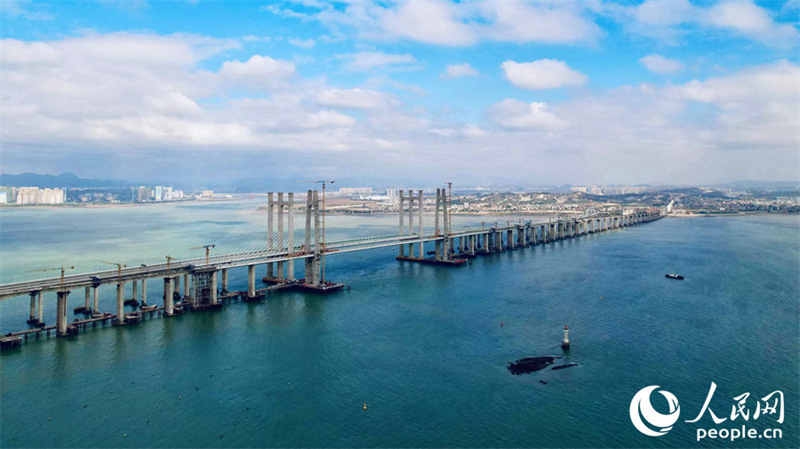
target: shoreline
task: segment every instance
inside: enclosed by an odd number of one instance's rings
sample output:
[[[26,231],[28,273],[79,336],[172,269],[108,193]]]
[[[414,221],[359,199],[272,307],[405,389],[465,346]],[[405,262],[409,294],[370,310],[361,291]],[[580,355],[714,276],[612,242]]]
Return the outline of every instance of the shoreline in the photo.
[[[8,204],[0,206],[0,211],[4,210],[41,210],[64,209],[94,209],[117,208],[152,206],[160,206],[191,203],[207,203],[229,201],[239,200],[244,198],[216,198],[212,199],[198,199],[171,201],[135,203],[67,203],[56,205],[24,205]]]

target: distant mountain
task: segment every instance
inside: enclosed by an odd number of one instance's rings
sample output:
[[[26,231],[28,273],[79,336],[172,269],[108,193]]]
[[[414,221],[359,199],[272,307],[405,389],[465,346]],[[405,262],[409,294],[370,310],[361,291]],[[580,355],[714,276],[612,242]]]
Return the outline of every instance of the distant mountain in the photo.
[[[72,173],[62,173],[58,175],[47,175],[31,173],[15,174],[0,174],[0,185],[4,186],[23,187],[58,188],[117,188],[126,187],[131,184],[123,181],[91,179],[83,179]]]

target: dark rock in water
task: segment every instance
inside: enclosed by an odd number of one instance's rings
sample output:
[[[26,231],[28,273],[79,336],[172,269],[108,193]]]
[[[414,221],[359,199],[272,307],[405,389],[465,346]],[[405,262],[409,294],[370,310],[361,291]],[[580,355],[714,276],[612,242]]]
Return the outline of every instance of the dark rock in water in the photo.
[[[547,384],[547,382],[543,380],[539,380],[539,382],[543,384]]]
[[[545,356],[547,357],[531,357],[520,359],[513,363],[509,361],[508,370],[514,375],[535,372],[543,369],[550,365],[552,365],[556,359],[562,358],[560,357]]]
[[[579,366],[579,364],[577,363],[571,363],[569,364],[561,365],[550,368],[553,370],[558,370],[566,368],[575,366]]]

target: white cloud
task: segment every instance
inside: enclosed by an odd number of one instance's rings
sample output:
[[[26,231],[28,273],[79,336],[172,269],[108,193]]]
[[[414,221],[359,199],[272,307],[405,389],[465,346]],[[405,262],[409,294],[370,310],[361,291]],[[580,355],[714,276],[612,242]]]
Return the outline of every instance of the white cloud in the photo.
[[[639,59],[639,62],[650,71],[659,74],[673,74],[678,72],[684,68],[683,64],[676,60],[666,58],[656,54],[651,54]]]
[[[473,30],[460,20],[458,6],[453,3],[441,1],[417,0],[400,3],[396,8],[389,8],[381,12],[380,20],[386,32],[392,35],[426,43],[444,45],[461,45],[474,43],[477,38]]]
[[[355,71],[368,71],[376,68],[387,67],[395,67],[399,66],[407,68],[410,64],[414,64],[418,61],[412,54],[390,54],[378,52],[361,52],[359,53],[337,55],[336,58],[347,61],[346,67],[350,70]]]
[[[295,65],[291,62],[286,61],[276,60],[268,56],[255,55],[245,62],[237,61],[227,61],[222,64],[219,74],[223,79],[235,83],[243,83],[252,86],[271,88],[278,86],[285,85],[286,81],[296,75]]]
[[[307,39],[289,38],[288,41],[290,44],[301,48],[312,48],[314,47],[316,43],[314,39]]]
[[[797,44],[798,31],[791,25],[776,23],[765,9],[748,0],[733,0],[724,2],[711,6],[706,13],[704,19],[709,24],[715,27],[732,30],[751,39],[768,43],[772,43],[784,46],[788,45],[793,46]]]
[[[580,6],[566,2],[549,2],[529,3],[518,1],[490,1],[476,4],[480,11],[479,16],[490,24],[486,26],[474,26],[480,30],[482,36],[488,40],[516,42],[550,42],[559,43],[592,42],[601,34],[600,28],[590,20],[583,16]]]
[[[170,157],[181,167],[207,164],[211,174],[224,169],[234,177],[253,169],[254,159],[280,149],[286,162],[314,160],[320,170],[334,165],[352,177],[364,176],[367,160],[379,179],[436,179],[444,169],[460,179],[473,180],[488,173],[499,173],[487,182],[584,182],[704,182],[712,180],[796,178],[800,94],[798,65],[786,61],[681,84],[623,86],[612,89],[581,89],[565,100],[545,103],[507,99],[486,107],[485,121],[463,123],[464,110],[413,108],[383,90],[393,89],[391,79],[353,89],[328,84],[324,78],[306,79],[279,60],[264,55],[246,56],[209,71],[209,61],[222,61],[238,43],[186,35],[158,36],[130,33],[95,34],[46,42],[2,41],[0,71],[3,81],[0,139],[3,144],[3,167],[34,170],[41,164],[58,169],[115,170],[120,178],[163,166]],[[242,92],[241,85],[254,80],[261,85],[268,79],[268,92]],[[564,85],[564,79],[549,80],[549,74],[532,85]],[[175,170],[176,175],[201,171]],[[187,149],[200,157],[186,158]]]
[[[521,88],[535,90],[557,88],[567,86],[574,86],[581,85],[587,82],[588,78],[583,74],[572,69],[563,61],[548,59],[542,59],[536,61],[525,63],[520,63],[509,60],[502,63],[501,66],[505,73],[506,78],[514,85]]]
[[[392,97],[385,93],[377,91],[356,88],[352,89],[330,89],[320,92],[317,98],[318,103],[325,106],[340,108],[361,109],[367,110],[385,107],[394,103]]]
[[[715,30],[727,32],[756,41],[779,47],[795,47],[798,41],[798,31],[790,24],[777,23],[767,10],[757,5],[751,0],[726,0],[705,6],[692,4],[689,0],[674,0],[668,1],[648,0],[636,6],[626,6],[609,2],[599,9],[604,13],[621,21],[634,33],[659,39],[676,46],[684,36],[696,31]]]
[[[320,3],[305,6],[304,10],[311,8],[314,12],[302,12],[288,7],[272,6],[266,9],[276,14],[309,20],[316,20],[339,34],[344,30],[354,30],[360,38],[378,40],[392,40],[403,39],[436,45],[455,46],[467,46],[483,41],[526,42],[554,42],[561,43],[592,42],[601,34],[598,26],[591,21],[579,6],[562,2],[453,2],[441,0],[403,0],[383,3],[357,2],[335,5],[331,3]]]
[[[444,73],[443,73],[438,76],[442,79],[450,79],[459,77],[472,76],[476,76],[481,74],[476,70],[468,63],[463,64],[453,65],[447,65]]]
[[[567,124],[550,112],[547,104],[538,102],[526,103],[512,99],[505,99],[490,106],[487,111],[490,120],[502,128],[512,130],[546,130],[550,131],[564,128]]]

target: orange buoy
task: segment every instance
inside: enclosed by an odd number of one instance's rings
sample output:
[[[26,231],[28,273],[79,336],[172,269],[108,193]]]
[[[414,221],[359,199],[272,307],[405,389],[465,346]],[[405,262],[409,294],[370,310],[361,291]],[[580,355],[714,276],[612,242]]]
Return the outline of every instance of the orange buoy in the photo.
[[[365,402],[363,408],[365,410],[367,410],[367,406]]]

